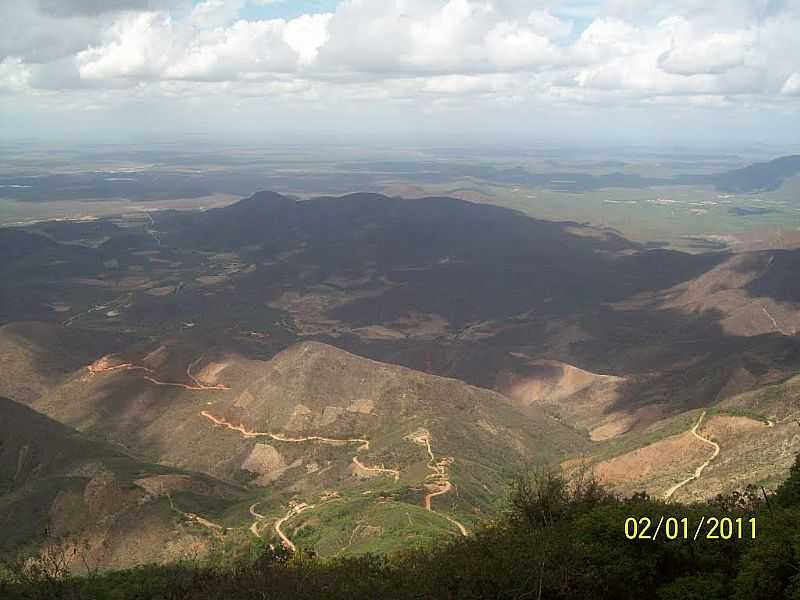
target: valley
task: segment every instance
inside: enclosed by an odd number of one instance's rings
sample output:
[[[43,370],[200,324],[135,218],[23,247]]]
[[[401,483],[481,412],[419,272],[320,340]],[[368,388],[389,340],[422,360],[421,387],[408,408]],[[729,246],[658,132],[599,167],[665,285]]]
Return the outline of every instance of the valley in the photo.
[[[0,600],[800,600],[800,0],[391,0],[1,0],[0,5],[0,569]]]
[[[95,537],[93,560],[105,569],[118,564],[144,521],[160,547],[207,556],[213,552],[242,553],[255,542],[311,551],[324,557],[393,552],[466,536],[503,510],[509,483],[518,473],[556,468],[570,474],[586,468],[621,494],[643,491],[672,503],[708,499],[751,483],[773,489],[782,481],[800,448],[793,419],[800,411],[796,379],[800,364],[800,291],[791,278],[800,255],[792,246],[686,253],[631,241],[613,230],[578,223],[541,221],[514,210],[445,197],[402,199],[367,193],[297,200],[272,192],[261,192],[237,202],[202,211],[156,210],[139,217],[87,222],[53,222],[0,230],[0,248],[9,250],[0,268],[0,393],[17,409],[54,422],[96,449],[81,467],[58,465],[54,476],[43,474],[35,427],[22,425],[1,448],[0,514],[11,531],[8,540],[35,548],[50,543],[39,531],[47,519],[62,519],[58,532]],[[76,516],[89,501],[100,472],[114,501],[94,506],[102,525],[92,528]],[[133,561],[167,561],[172,553],[130,552]],[[53,476],[71,482],[69,500],[55,490]],[[9,519],[22,502],[32,509],[21,518]],[[17,464],[32,468],[24,483]]]

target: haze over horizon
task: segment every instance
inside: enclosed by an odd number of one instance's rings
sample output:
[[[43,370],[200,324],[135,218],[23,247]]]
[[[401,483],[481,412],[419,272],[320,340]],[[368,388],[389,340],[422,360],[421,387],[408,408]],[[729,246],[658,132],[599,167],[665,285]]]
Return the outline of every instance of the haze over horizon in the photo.
[[[413,140],[428,143],[484,143],[610,144],[716,146],[762,144],[780,147],[795,144],[800,123],[800,1],[760,0],[637,2],[631,0],[540,2],[512,0],[301,1],[261,0],[114,0],[7,0],[0,8],[0,22],[5,33],[0,45],[0,121],[6,142],[18,139],[49,141],[146,141],[191,136],[289,142],[294,138],[363,141]]]

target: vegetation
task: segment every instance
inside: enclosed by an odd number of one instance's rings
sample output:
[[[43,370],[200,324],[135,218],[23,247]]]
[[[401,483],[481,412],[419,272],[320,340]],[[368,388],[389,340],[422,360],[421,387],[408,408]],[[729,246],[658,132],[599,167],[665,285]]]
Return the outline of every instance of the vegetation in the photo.
[[[40,226],[42,234],[0,230],[0,247],[26,249],[0,266],[0,396],[0,451],[0,551],[25,548],[29,554],[3,568],[1,597],[181,598],[414,597],[474,598],[673,597],[747,597],[746,584],[759,591],[763,578],[780,573],[793,542],[780,537],[794,505],[790,484],[769,501],[758,491],[688,506],[613,495],[589,480],[570,483],[548,475],[519,480],[504,511],[502,490],[519,465],[593,463],[620,494],[646,488],[656,495],[694,471],[712,450],[691,433],[706,407],[701,434],[722,448],[720,455],[680,497],[708,498],[749,481],[774,487],[788,470],[798,408],[792,380],[800,368],[800,338],[788,333],[798,323],[787,307],[800,296],[793,282],[800,251],[685,254],[631,242],[608,229],[534,220],[514,211],[447,198],[407,201],[371,193],[298,201],[272,193],[261,193],[216,211],[146,213],[96,228]],[[693,522],[707,515],[756,515],[766,541],[629,541],[623,533],[627,518],[674,516]],[[665,192],[653,189],[641,198],[608,196],[627,211],[643,209]],[[582,410],[553,418],[535,390],[552,390],[562,405]],[[282,534],[305,551],[291,556],[268,549]],[[592,442],[589,433],[597,422],[619,436]],[[59,536],[77,531],[88,543],[62,543]],[[770,591],[790,589],[791,569]],[[666,197],[658,210],[676,212],[678,202]],[[594,384],[611,373],[619,385]],[[84,244],[57,244],[78,235]],[[40,539],[46,526],[57,539]]]
[[[0,571],[0,597],[17,600],[46,598],[141,599],[282,599],[299,598],[354,599],[395,598],[509,599],[654,598],[662,600],[701,598],[705,600],[800,598],[800,457],[786,482],[772,495],[754,487],[704,503],[689,505],[665,504],[642,493],[623,499],[607,491],[591,477],[578,476],[570,482],[557,474],[545,473],[519,478],[513,486],[504,516],[481,526],[472,536],[436,546],[418,548],[389,556],[371,555],[323,560],[301,550],[294,554],[262,543],[253,547],[251,555],[232,562],[217,559],[211,564],[187,563],[168,566],[144,566],[124,571],[100,573],[90,570],[80,576],[72,576],[64,566],[68,562],[51,553],[5,565]],[[686,539],[628,540],[624,528],[626,519],[649,517],[655,524],[661,516],[685,517],[694,525],[702,517],[757,518],[757,538],[729,539]]]

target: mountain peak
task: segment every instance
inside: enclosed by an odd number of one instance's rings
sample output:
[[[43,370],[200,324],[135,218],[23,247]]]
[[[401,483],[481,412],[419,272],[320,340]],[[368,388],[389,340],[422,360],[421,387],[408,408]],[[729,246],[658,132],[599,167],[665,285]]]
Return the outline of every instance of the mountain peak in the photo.
[[[294,205],[295,201],[278,193],[271,191],[260,191],[247,198],[243,199],[236,203],[228,207],[224,210],[245,210],[250,211],[255,209],[261,212],[287,208]]]

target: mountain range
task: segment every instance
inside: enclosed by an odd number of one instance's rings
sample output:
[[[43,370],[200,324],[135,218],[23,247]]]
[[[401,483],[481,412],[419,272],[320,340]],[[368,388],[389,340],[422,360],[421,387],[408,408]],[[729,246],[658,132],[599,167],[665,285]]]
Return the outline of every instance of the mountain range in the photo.
[[[0,520],[5,525],[4,550],[87,541],[91,559],[103,567],[241,552],[257,540],[311,549],[324,556],[396,551],[444,537],[466,535],[502,510],[509,480],[526,469],[591,470],[621,493],[641,491],[672,500],[703,499],[753,483],[775,488],[784,478],[800,447],[797,435],[800,291],[794,277],[800,251],[790,247],[688,254],[632,242],[613,230],[576,223],[539,221],[512,210],[443,197],[408,200],[364,193],[299,201],[273,192],[260,192],[227,207],[203,211],[160,211],[91,222],[51,222],[0,231],[0,374]],[[764,185],[793,162],[741,174]]]

